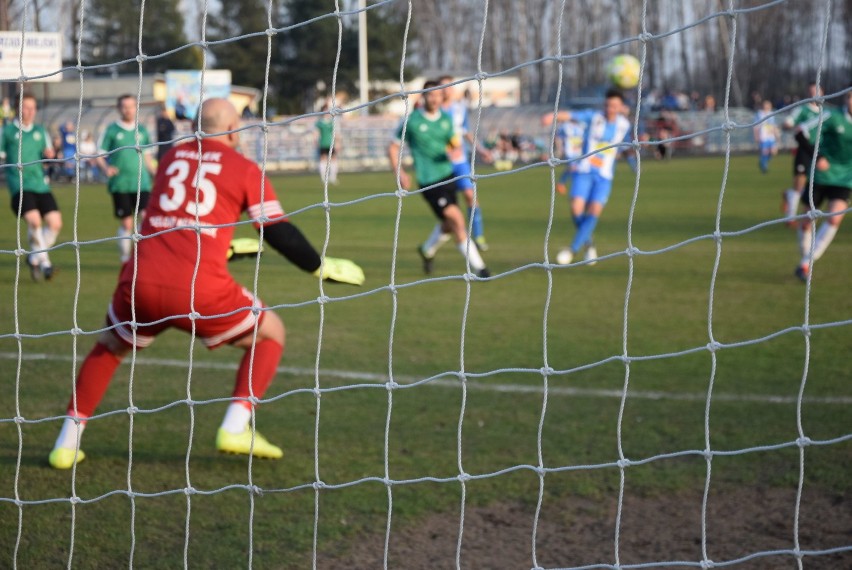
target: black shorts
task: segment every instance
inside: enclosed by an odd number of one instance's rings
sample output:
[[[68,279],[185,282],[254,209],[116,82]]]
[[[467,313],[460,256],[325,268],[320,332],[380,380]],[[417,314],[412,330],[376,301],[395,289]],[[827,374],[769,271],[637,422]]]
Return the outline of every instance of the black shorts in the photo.
[[[318,151],[319,153],[320,158],[325,158],[329,156],[330,152],[330,148],[326,147],[319,147]]]
[[[456,197],[457,187],[455,181],[453,181],[451,176],[433,185],[421,185],[421,189],[424,186],[432,186],[421,194],[425,200],[426,200],[437,217],[442,220],[444,219],[444,210],[447,206],[456,204]]]
[[[808,176],[812,167],[813,155],[810,149],[800,146],[796,151],[794,161],[794,166],[793,175],[803,175]]]
[[[815,184],[813,188],[813,202],[815,207],[819,208],[824,201],[830,202],[836,200],[841,200],[849,202],[850,194],[850,188],[842,187],[838,186],[822,185]],[[802,192],[801,200],[802,204],[809,209],[810,205],[809,192],[807,188]]]
[[[25,191],[16,194],[11,197],[11,208],[14,215],[17,216],[19,209],[19,202],[22,202],[20,211],[22,215],[31,210],[38,210],[42,216],[50,212],[59,210],[55,197],[50,192],[44,193]]]
[[[150,191],[143,191],[137,195],[136,191],[131,193],[120,192],[111,193],[114,209],[114,213],[115,217],[120,219],[126,217],[133,216],[136,210],[138,195],[138,208],[140,213],[144,210],[148,203],[150,196]]]

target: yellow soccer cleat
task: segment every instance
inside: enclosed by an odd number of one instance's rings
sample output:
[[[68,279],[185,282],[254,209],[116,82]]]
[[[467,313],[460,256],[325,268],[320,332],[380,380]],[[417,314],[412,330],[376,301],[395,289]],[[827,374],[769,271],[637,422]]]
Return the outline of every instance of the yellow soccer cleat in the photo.
[[[82,450],[76,450],[72,448],[64,448],[60,447],[52,450],[49,456],[49,464],[55,469],[66,470],[72,468],[75,462],[75,450],[76,452],[76,462],[79,463],[85,459],[86,455]]]
[[[222,428],[217,431],[216,446],[217,450],[224,453],[247,455],[251,454],[256,457],[270,459],[280,459],[283,455],[283,451],[278,447],[272,444],[256,430],[254,434],[254,440],[252,448],[252,434],[251,430],[247,428],[242,433],[236,434],[229,432]]]

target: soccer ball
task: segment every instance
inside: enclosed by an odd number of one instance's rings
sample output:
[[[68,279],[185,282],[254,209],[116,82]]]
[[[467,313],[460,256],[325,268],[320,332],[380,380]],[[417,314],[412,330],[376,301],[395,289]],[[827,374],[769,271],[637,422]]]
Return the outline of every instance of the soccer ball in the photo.
[[[609,63],[607,69],[607,73],[610,80],[614,85],[622,89],[632,89],[638,85],[641,65],[637,58],[628,54],[621,54],[614,57]]]
[[[563,248],[557,253],[556,260],[559,265],[569,265],[573,260],[573,254],[570,248]]]

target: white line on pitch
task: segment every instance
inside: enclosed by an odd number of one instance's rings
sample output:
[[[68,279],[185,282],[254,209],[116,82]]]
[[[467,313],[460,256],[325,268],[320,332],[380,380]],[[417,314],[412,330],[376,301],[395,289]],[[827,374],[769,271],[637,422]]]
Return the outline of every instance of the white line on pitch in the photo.
[[[468,389],[508,393],[542,393],[544,389],[540,386],[517,384],[502,384],[472,380],[467,380]],[[659,391],[645,391],[631,390],[627,397],[634,398],[656,400],[666,400],[705,401],[707,397],[706,393],[686,393]],[[779,404],[787,404],[796,403],[797,397],[791,396],[713,393],[712,399],[722,401],[748,401]],[[374,373],[328,369],[320,369],[320,376],[382,384],[389,380],[387,375]],[[548,395],[579,396],[587,396],[611,398],[622,398],[623,391],[619,390],[561,387],[549,387]],[[184,360],[137,357],[135,364],[187,368],[189,364]],[[42,353],[28,353],[21,356],[22,361],[60,361],[71,362],[72,357],[64,355],[50,355]],[[852,403],[852,397],[837,396],[835,397],[803,397],[803,403],[840,404],[847,405]],[[237,363],[194,362],[193,366],[197,369],[236,371]],[[278,367],[279,372],[300,376],[314,377],[315,370],[311,368],[287,367]],[[459,387],[459,380],[435,379],[423,385],[446,387]],[[403,385],[413,383],[421,379],[408,375],[394,375],[394,381]],[[0,352],[0,360],[18,360],[19,354],[12,352]]]

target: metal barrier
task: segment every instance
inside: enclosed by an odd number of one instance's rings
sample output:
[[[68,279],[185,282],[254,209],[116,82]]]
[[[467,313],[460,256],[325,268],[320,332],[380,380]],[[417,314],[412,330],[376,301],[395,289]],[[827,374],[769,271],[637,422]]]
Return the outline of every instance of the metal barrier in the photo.
[[[315,170],[318,166],[316,117],[281,117],[269,122],[265,142],[261,121],[248,120],[241,132],[241,151],[260,164],[266,156],[266,169],[271,173]],[[687,111],[643,114],[640,124],[640,133],[650,153],[657,140],[670,139],[668,148],[676,154],[717,154],[726,150],[725,114],[721,112]],[[541,159],[549,148],[550,129],[541,126],[541,115],[553,111],[553,105],[532,105],[513,108],[482,108],[481,113],[471,110],[472,129],[478,117],[478,138],[486,147],[496,147],[500,136],[512,136],[520,142],[518,150],[511,158],[513,162],[527,162]],[[395,116],[354,116],[344,115],[338,118],[336,147],[340,171],[369,171],[389,169],[387,149],[400,123],[400,118]],[[728,117],[737,125],[730,133],[731,152],[756,152],[757,148],[753,135],[754,111],[742,108],[729,108]],[[93,132],[96,138],[109,122],[117,118],[114,108],[89,107],[83,109],[80,131]],[[39,117],[51,132],[57,132],[60,124],[75,119],[79,108],[75,105],[53,105],[41,110]],[[140,120],[155,137],[155,107],[143,106],[140,113]],[[177,137],[192,135],[191,125],[187,122],[179,122]],[[784,132],[780,148],[791,148],[796,145],[790,132]]]

